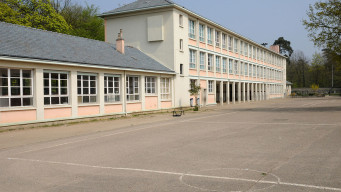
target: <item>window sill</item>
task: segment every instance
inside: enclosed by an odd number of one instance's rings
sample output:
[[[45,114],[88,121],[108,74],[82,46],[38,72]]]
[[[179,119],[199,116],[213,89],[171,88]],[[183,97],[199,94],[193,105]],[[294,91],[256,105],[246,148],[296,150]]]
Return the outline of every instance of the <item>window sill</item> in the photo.
[[[155,94],[145,94],[145,97],[157,97],[159,95]]]
[[[82,107],[93,106],[100,106],[100,104],[96,103],[91,104],[93,103],[89,103],[87,104],[78,104],[78,107]]]
[[[123,103],[121,102],[109,102],[107,103],[103,104],[105,105],[121,105]]]
[[[12,107],[0,108],[0,112],[13,111],[17,111],[32,110],[36,110],[36,108],[32,106],[29,106],[25,107]]]
[[[196,38],[194,37],[195,38],[189,37],[190,40],[192,40],[196,41]]]
[[[162,100],[160,101],[162,102],[172,102],[172,99],[164,99]]]
[[[60,108],[71,108],[72,106],[68,104],[66,105],[45,105],[44,107],[45,109]]]
[[[184,50],[180,50],[179,52],[184,53]]]
[[[134,104],[143,103],[140,101],[128,101],[125,103],[130,104]]]

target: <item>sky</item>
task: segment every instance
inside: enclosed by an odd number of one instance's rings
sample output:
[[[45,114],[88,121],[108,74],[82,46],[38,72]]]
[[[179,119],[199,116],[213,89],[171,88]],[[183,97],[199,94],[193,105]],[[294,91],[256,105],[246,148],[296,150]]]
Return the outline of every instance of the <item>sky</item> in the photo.
[[[189,10],[215,22],[256,42],[260,44],[263,43],[273,44],[275,40],[280,37],[284,37],[284,39],[289,40],[294,51],[302,51],[308,59],[311,59],[313,54],[316,52],[320,52],[320,49],[314,46],[313,42],[309,39],[307,31],[302,24],[302,20],[307,18],[306,12],[309,8],[309,4],[313,4],[319,0],[208,0],[172,0],[176,3],[183,6]],[[104,12],[109,11],[118,7],[135,1],[136,0],[72,0],[75,2],[93,4],[99,7],[101,13]]]

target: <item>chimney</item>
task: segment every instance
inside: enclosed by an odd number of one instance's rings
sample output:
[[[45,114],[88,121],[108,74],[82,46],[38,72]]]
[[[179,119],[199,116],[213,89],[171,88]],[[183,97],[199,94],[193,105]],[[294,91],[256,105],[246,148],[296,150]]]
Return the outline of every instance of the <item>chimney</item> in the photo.
[[[122,29],[120,29],[120,33],[118,33],[118,38],[116,40],[116,47],[117,51],[121,53],[121,54],[125,54],[125,44],[124,42]]]
[[[280,53],[280,49],[279,45],[271,45],[270,47],[270,51],[271,50],[279,54]]]

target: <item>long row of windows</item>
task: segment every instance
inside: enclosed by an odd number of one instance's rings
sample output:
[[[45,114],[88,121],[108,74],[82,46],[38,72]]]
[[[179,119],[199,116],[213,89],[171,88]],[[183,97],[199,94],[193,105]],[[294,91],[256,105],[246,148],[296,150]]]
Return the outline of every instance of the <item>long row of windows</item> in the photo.
[[[275,80],[282,80],[282,72],[278,70],[272,69],[262,66],[255,65],[244,62],[239,62],[236,60],[228,59],[223,57],[217,56],[212,55],[214,54],[207,54],[204,52],[200,52],[199,61],[200,66],[200,70],[206,70],[206,62],[208,71],[214,71],[214,58],[215,60],[215,72],[225,73],[229,72],[231,74],[249,76],[268,79]],[[196,57],[197,51],[190,49],[190,61],[189,61],[191,69],[196,69]]]
[[[282,67],[285,63],[285,59],[270,52],[265,49],[260,47],[254,46],[247,42],[237,38],[214,29],[199,22],[199,41],[210,45],[214,45],[217,47],[225,49],[238,54],[243,55],[247,57]],[[196,40],[196,21],[189,19],[189,37]],[[213,34],[214,36],[214,42],[213,39]]]
[[[33,70],[0,68],[0,107],[10,107],[33,106]],[[44,71],[43,77],[44,101],[44,105],[62,105],[69,104],[70,97],[69,72],[65,71]],[[97,74],[78,73],[77,78],[77,85],[78,103],[82,104],[98,102],[98,78]],[[121,102],[121,75],[104,74],[104,99],[106,103]],[[140,87],[140,76],[126,76],[126,96],[127,101],[139,101],[141,92]],[[171,78],[160,78],[160,92],[162,101],[171,99]],[[145,93],[148,95],[157,93],[157,77],[145,77]]]

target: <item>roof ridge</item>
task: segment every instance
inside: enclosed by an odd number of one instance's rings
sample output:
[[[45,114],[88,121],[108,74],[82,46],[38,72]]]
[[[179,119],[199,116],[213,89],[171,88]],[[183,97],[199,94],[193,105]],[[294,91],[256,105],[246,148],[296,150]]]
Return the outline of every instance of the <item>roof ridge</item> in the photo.
[[[99,42],[104,43],[110,44],[113,45],[113,44],[103,41],[99,40],[91,39],[83,37],[73,35],[62,33],[51,31],[50,31],[43,29],[36,28],[28,26],[27,26],[16,24],[0,21],[0,25],[1,23],[4,24],[11,25],[17,27],[25,28],[33,31],[38,31],[45,32],[49,33],[56,34],[69,37],[82,39],[86,40]]]

